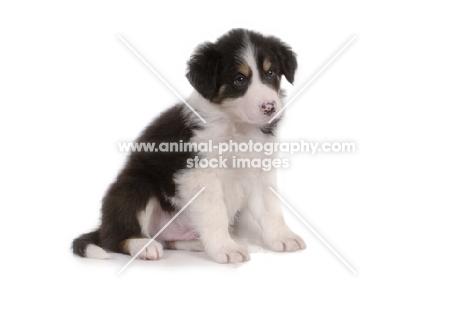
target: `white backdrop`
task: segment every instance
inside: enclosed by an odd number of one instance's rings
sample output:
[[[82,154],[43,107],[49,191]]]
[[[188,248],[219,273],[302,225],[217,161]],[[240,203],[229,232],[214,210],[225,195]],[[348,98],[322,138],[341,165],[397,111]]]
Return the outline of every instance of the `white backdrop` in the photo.
[[[45,306],[49,309],[119,308],[132,309],[185,308],[228,309],[308,308],[325,309],[415,309],[419,308],[460,309],[467,307],[467,214],[467,109],[468,55],[466,11],[461,4],[449,0],[440,5],[423,1],[395,1],[383,6],[374,1],[310,3],[285,1],[192,2],[159,5],[155,2],[85,1],[72,5],[61,2],[18,2],[0,3],[0,67],[1,215],[2,309]],[[71,239],[97,226],[101,197],[122,166],[127,155],[118,151],[117,142],[132,141],[151,119],[179,100],[117,39],[120,34],[129,41],[179,93],[186,97],[192,89],[184,77],[186,62],[197,43],[215,39],[233,27],[243,27],[278,36],[291,45],[298,55],[299,66],[295,86],[284,85],[292,96],[355,34],[357,38],[287,110],[280,135],[284,140],[353,141],[358,147],[353,154],[291,155],[291,167],[280,171],[280,193],[357,271],[357,276],[350,272],[312,233],[285,208],[288,224],[305,238],[309,248],[300,253],[276,254],[250,244],[252,261],[239,266],[216,265],[203,254],[167,251],[163,260],[155,262],[136,261],[118,277],[117,273],[130,257],[115,254],[110,261],[83,260],[70,254]]]

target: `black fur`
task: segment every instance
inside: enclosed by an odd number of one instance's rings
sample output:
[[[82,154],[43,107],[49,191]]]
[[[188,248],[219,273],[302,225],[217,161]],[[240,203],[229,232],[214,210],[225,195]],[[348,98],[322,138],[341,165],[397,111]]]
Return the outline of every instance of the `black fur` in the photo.
[[[289,46],[277,38],[272,36],[266,37],[260,34],[256,33],[250,34],[251,42],[255,45],[261,46],[262,48],[258,50],[257,61],[259,68],[261,68],[264,57],[268,57],[276,68],[278,75],[284,75],[288,82],[292,84],[294,83],[295,72],[297,69],[297,62],[296,55]]]
[[[193,87],[205,98],[209,100],[213,99],[220,85],[219,76],[220,66],[220,62],[223,56],[213,43],[204,43],[197,48],[188,63],[188,71],[186,75],[187,78]]]
[[[92,244],[96,244],[96,245],[100,244],[100,236],[99,229],[95,231],[89,233],[83,234],[74,240],[72,244],[73,253],[74,253],[80,256],[84,257],[87,245]]]
[[[184,152],[133,152],[129,157],[125,166],[107,192],[102,201],[102,223],[99,231],[83,235],[73,241],[73,250],[76,255],[83,256],[87,244],[95,244],[112,251],[123,253],[122,241],[132,237],[141,237],[141,228],[137,219],[137,212],[144,209],[150,197],[157,197],[164,211],[174,211],[174,207],[167,198],[175,196],[174,173],[182,169],[186,169],[187,159],[195,157],[196,153]],[[183,105],[179,104],[166,111],[145,129],[136,142],[145,142],[158,144],[164,142],[188,142],[196,130],[202,129],[199,125],[190,123],[183,113]]]

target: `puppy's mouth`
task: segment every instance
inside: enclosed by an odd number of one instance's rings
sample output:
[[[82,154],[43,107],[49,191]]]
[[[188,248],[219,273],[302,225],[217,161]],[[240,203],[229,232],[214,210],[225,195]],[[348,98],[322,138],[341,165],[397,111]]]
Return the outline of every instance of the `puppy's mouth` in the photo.
[[[259,115],[257,115],[254,117],[248,117],[243,121],[246,123],[248,123],[254,125],[258,125],[262,126],[269,125],[270,120],[271,120],[276,113],[276,111],[268,111],[270,112],[265,112]],[[274,121],[277,119],[276,117]]]

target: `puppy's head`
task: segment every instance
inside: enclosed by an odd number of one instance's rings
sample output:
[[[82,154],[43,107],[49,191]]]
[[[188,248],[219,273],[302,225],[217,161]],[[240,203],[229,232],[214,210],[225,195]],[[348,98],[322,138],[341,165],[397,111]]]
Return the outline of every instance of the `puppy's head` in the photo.
[[[218,39],[215,43],[205,43],[199,46],[189,60],[187,77],[192,86],[205,98],[214,104],[219,105],[220,110],[233,116],[239,121],[254,124],[264,124],[276,114],[283,106],[280,96],[280,87],[282,75],[292,84],[297,66],[296,57],[290,47],[275,37],[267,37],[254,32],[242,29],[234,29]]]

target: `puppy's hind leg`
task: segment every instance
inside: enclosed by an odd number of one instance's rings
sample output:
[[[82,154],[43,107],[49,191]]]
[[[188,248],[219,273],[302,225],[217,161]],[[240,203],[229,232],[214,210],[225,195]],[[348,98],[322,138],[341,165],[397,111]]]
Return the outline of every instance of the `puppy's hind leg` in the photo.
[[[122,245],[123,251],[127,254],[131,255],[132,257],[138,254],[137,258],[145,260],[157,260],[161,258],[163,254],[163,246],[158,242],[148,238],[131,238],[123,241]]]
[[[146,212],[145,208],[148,204],[152,195],[151,185],[146,181],[127,175],[124,171],[111,186],[103,200],[101,234],[101,243],[103,247],[118,253],[128,254],[134,256],[138,253],[138,258],[152,260],[160,259],[163,254],[163,248],[161,244],[148,238],[147,232],[147,228],[143,227],[139,220],[142,212]],[[146,246],[149,241],[149,245],[140,253],[138,252]]]

